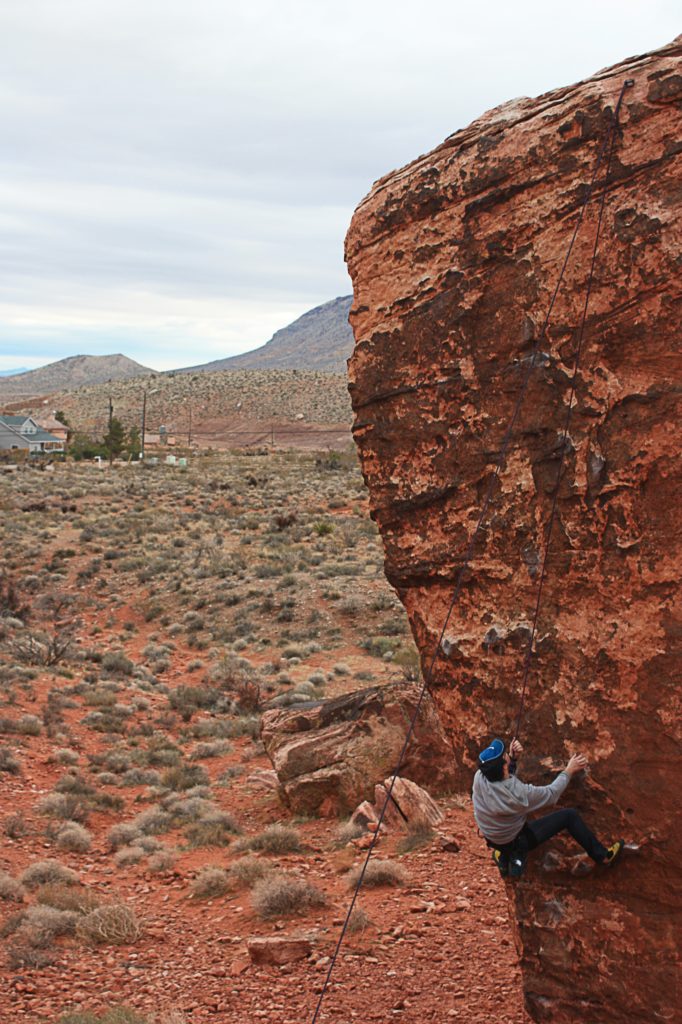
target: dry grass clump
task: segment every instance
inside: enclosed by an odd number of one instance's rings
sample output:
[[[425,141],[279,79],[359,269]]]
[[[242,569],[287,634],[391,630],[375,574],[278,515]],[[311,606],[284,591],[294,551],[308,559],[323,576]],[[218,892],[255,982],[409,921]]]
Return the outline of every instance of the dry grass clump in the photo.
[[[134,865],[140,862],[145,856],[145,850],[141,847],[136,845],[122,846],[115,854],[114,860],[117,867],[125,867]]]
[[[397,846],[397,852],[400,854],[405,854],[429,844],[434,839],[436,834],[430,825],[425,823],[409,828],[408,832],[400,841]]]
[[[251,888],[257,882],[271,873],[273,869],[269,863],[254,856],[246,856],[234,862],[228,871],[230,882],[239,887],[246,887]]]
[[[0,772],[4,772],[8,774],[18,774],[20,770],[20,763],[13,753],[8,747],[0,746]]]
[[[76,932],[81,941],[96,945],[114,944],[115,945],[132,943],[140,937],[142,930],[141,925],[133,910],[123,903],[101,906],[87,914],[77,923]]]
[[[53,751],[49,758],[50,762],[69,767],[74,766],[78,763],[79,759],[78,753],[70,748],[60,748]]]
[[[25,892],[24,888],[20,882],[15,879],[5,871],[0,870],[0,900],[16,902],[22,902],[24,898]]]
[[[404,884],[407,878],[404,868],[396,862],[388,860],[369,860],[363,879],[363,885],[370,886],[391,885],[395,886]],[[363,868],[359,866],[348,873],[347,880],[349,887],[353,888],[357,885]]]
[[[311,908],[325,906],[328,902],[326,894],[310,883],[293,875],[276,873],[268,875],[256,883],[251,894],[251,902],[256,913],[262,918],[270,918],[305,913]]]
[[[105,1011],[101,1015],[90,1011],[80,1011],[63,1014],[56,1024],[157,1024],[156,1021],[152,1022],[149,1018],[142,1016],[134,1010],[124,1007],[118,1007]],[[161,1019],[158,1024],[166,1024]]]
[[[89,913],[100,905],[100,900],[98,896],[86,887],[78,886],[70,886],[58,882],[44,884],[37,891],[35,895],[36,903],[46,905],[59,910],[74,912],[81,915]]]
[[[170,768],[161,776],[161,783],[165,788],[175,791],[182,791],[192,789],[197,786],[209,785],[210,781],[209,777],[204,768],[200,765],[191,765],[181,764]]]
[[[129,1007],[114,1007],[100,1013],[89,1011],[79,1011],[66,1013],[59,1017],[57,1024],[187,1024],[187,1019],[180,1011],[172,1010],[153,1015],[153,1017],[144,1016]]]
[[[363,933],[367,928],[373,924],[367,913],[361,908],[355,908],[352,913],[349,920],[347,930],[351,934]]]
[[[74,821],[68,821],[57,831],[56,842],[57,848],[64,851],[81,853],[86,852],[90,849],[92,842],[92,834],[82,825]]]
[[[166,847],[154,852],[148,859],[147,868],[149,872],[157,874],[162,874],[170,870],[174,865],[177,859],[177,854],[173,849]]]
[[[235,848],[242,851],[251,850],[280,855],[282,854],[300,852],[302,848],[301,837],[295,828],[278,824],[273,824],[257,835],[240,841]]]
[[[124,846],[131,845],[142,835],[142,831],[136,824],[130,823],[120,823],[110,828],[107,834],[108,841],[112,849],[116,850]]]
[[[347,821],[339,826],[336,832],[336,846],[343,846],[364,835],[367,831],[366,827],[357,822]]]
[[[229,880],[227,872],[221,868],[213,867],[204,867],[190,883],[190,887],[193,895],[198,898],[212,898],[223,894],[229,889]]]
[[[60,883],[67,886],[74,886],[78,884],[79,880],[76,872],[54,860],[49,859],[44,861],[39,861],[27,867],[20,876],[21,883],[28,889],[32,891],[43,885],[50,883]]]
[[[241,832],[241,828],[230,814],[219,810],[215,810],[206,814],[196,821],[188,825],[184,830],[184,834],[190,846],[195,847],[218,846],[225,846],[229,844],[234,836]]]

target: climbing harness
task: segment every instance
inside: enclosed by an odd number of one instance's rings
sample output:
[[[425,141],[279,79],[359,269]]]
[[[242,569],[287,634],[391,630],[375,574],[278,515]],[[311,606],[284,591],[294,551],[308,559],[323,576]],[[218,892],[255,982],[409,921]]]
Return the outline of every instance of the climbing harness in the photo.
[[[361,871],[354,889],[338,940],[327,971],[310,1024],[316,1024],[360,890],[392,796],[394,786],[411,740],[424,698],[429,688],[436,663],[441,653],[446,631],[460,595],[466,571],[473,554],[477,538],[486,521],[496,484],[502,471],[540,349],[540,342],[545,336],[554,307],[587,206],[593,193],[604,156],[608,152],[605,176],[586,291],[574,361],[569,403],[562,436],[560,461],[546,533],[544,553],[531,632],[526,652],[520,702],[513,739],[517,739],[524,711],[528,679],[547,566],[552,530],[556,514],[558,495],[561,483],[587,315],[595,268],[611,163],[621,106],[626,90],[634,85],[634,79],[626,79],[622,86],[610,126],[603,139],[592,176],[581,205],[579,213],[547,312],[528,359],[518,397],[499,449],[499,456],[487,486],[480,513],[461,562],[446,615],[432,656],[423,677],[423,681],[400,754],[395,767]]]

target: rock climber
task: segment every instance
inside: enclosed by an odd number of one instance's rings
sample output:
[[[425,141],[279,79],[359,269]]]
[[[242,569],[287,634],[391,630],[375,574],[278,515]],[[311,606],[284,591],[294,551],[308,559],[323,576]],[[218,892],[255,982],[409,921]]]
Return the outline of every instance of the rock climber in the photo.
[[[530,821],[526,820],[529,813],[553,806],[567,787],[572,777],[588,766],[585,755],[575,753],[550,785],[536,786],[522,782],[516,775],[517,759],[524,750],[518,739],[513,740],[507,755],[503,741],[495,738],[479,755],[472,793],[475,819],[479,829],[493,853],[493,858],[503,876],[520,877],[524,869],[528,852],[565,829],[596,863],[612,867],[623,853],[624,839],[618,840],[608,847],[604,846],[586,825],[578,811],[572,808],[562,809]]]

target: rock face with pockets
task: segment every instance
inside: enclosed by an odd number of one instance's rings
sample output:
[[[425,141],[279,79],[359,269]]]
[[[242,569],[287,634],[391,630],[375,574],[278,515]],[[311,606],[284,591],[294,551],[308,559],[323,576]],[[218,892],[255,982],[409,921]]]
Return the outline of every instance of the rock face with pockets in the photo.
[[[509,737],[519,705],[519,686],[544,550],[544,530],[558,481],[558,504],[522,729],[521,777],[544,784],[575,750],[588,754],[592,772],[573,784],[561,803],[576,805],[606,841],[623,835],[637,846],[612,873],[598,868],[581,877],[565,868],[576,849],[560,840],[531,856],[526,876],[507,891],[515,911],[528,1008],[537,1021],[644,1022],[673,1019],[677,1011],[674,955],[679,936],[680,639],[682,368],[681,358],[682,39],[537,99],[515,100],[490,111],[428,154],[377,182],[355,212],[345,247],[354,288],[353,325],[356,343],[349,370],[355,437],[385,551],[386,574],[404,603],[425,667],[434,654],[457,577],[533,350],[538,353],[521,413],[497,481],[492,481],[490,514],[477,539],[433,672],[432,692],[458,757],[458,782],[469,788],[476,751],[495,734]],[[546,333],[541,328],[622,85],[628,77],[635,81],[624,97],[608,183],[564,472],[558,480],[558,442],[565,418],[604,180],[604,159]]]

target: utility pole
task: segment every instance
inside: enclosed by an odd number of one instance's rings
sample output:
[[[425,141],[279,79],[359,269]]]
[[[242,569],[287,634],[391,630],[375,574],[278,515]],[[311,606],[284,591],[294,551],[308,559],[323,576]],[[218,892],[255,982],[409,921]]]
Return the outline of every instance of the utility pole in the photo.
[[[109,465],[112,466],[113,462],[113,452],[112,437],[111,433],[112,429],[113,413],[113,403],[110,395],[108,396],[109,402],[108,429],[109,439]]]
[[[144,461],[145,449],[146,418],[147,398],[148,394],[152,395],[158,393],[159,389],[158,388],[154,388],[148,391],[146,386],[143,391],[143,396],[141,430],[141,445],[140,458]]]
[[[192,409],[191,404],[188,409],[189,418],[188,425],[188,438],[187,443],[189,449],[191,447],[192,439]]]
[[[145,446],[146,418],[146,412],[147,392],[144,388],[143,395],[142,415],[141,428],[141,445],[140,456],[141,460],[144,460]]]

